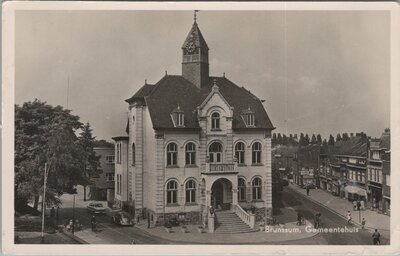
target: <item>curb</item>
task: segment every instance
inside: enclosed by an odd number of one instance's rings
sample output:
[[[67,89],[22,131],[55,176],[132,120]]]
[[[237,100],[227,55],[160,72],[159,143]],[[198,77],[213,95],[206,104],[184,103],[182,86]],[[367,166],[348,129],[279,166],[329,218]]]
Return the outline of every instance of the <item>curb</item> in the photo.
[[[62,230],[64,231],[59,232],[62,233],[68,237],[81,244],[89,244],[89,243],[82,239],[74,235],[70,232],[66,231]]]
[[[298,194],[299,194],[303,197],[304,197],[317,204],[323,207],[329,211],[337,215],[343,219],[347,221],[347,220],[346,216],[332,209],[310,197],[303,194],[303,193],[296,191],[297,190],[290,187],[288,187],[290,190],[294,191]],[[361,224],[354,220],[352,222],[356,225],[360,227],[361,227]]]
[[[344,215],[330,208],[325,205],[306,195],[300,192],[296,191],[297,190],[288,186],[289,189],[296,192],[297,194],[301,195],[301,196],[306,198],[315,203],[323,207],[329,211],[337,215],[347,221],[347,217]],[[361,228],[361,224],[358,222],[354,220],[353,219],[352,223]],[[374,230],[375,229],[371,228],[365,227],[364,229],[369,231],[370,232]],[[391,230],[383,229],[379,229],[382,230],[389,231]]]

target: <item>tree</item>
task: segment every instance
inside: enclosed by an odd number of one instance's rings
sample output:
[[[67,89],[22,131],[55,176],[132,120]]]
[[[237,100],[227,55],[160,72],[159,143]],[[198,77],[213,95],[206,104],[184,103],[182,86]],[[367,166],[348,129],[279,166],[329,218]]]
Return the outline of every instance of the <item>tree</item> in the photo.
[[[326,139],[324,139],[322,143],[323,147],[327,147],[328,145],[328,143]]]
[[[346,141],[349,140],[349,136],[348,133],[343,133],[342,136],[342,140]]]
[[[273,133],[272,141],[271,141],[273,146],[277,145],[277,138],[276,133]]]
[[[311,140],[311,144],[317,144],[317,139],[315,135],[316,134],[313,134]]]
[[[338,133],[336,137],[336,142],[343,140],[342,139],[340,133]]]
[[[295,142],[292,134],[290,134],[289,137],[289,145],[293,146],[294,144],[295,146]]]
[[[328,142],[328,145],[333,146],[335,143],[334,136],[333,138],[332,134],[330,134]]]
[[[35,209],[38,208],[39,197],[43,192],[44,167],[47,163],[48,173],[46,195],[46,203],[50,203],[59,204],[59,197],[63,192],[72,190],[73,186],[77,185],[81,179],[82,175],[81,170],[82,156],[75,132],[82,127],[78,116],[72,115],[69,110],[64,109],[60,106],[55,107],[36,99],[32,102],[27,102],[20,106],[15,104],[15,203],[16,209],[26,205],[28,201],[33,200]]]
[[[288,139],[286,135],[284,134],[283,133],[282,140],[282,144],[286,146],[287,144],[288,146]]]
[[[303,140],[305,140],[303,132],[302,134],[301,132],[299,142],[299,146],[304,146],[305,145],[305,141]]]
[[[317,142],[318,144],[322,144],[322,138],[320,134],[318,134],[317,137]]]
[[[86,123],[83,127],[79,139],[79,143],[82,150],[83,155],[82,156],[84,160],[82,168],[83,174],[82,180],[80,183],[84,189],[84,201],[86,201],[86,189],[88,185],[92,184],[92,178],[99,177],[100,172],[101,173],[99,160],[101,156],[97,156],[94,150],[94,146],[96,142],[95,137],[92,136],[92,130],[89,123]]]
[[[307,133],[304,138],[304,142],[305,146],[308,146],[310,143],[310,139]]]
[[[278,133],[277,142],[278,145],[282,145],[282,137],[280,133]]]

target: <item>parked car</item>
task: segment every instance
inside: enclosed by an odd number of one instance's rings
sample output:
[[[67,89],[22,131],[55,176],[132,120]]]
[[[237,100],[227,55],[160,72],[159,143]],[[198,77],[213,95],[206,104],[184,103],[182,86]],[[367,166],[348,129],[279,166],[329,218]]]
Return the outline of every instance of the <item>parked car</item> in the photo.
[[[134,224],[132,220],[128,214],[124,212],[119,212],[112,216],[112,221],[116,224],[122,226],[133,226]]]
[[[103,205],[102,203],[94,202],[90,203],[87,207],[87,209],[90,213],[95,214],[100,214],[105,213],[106,209]]]

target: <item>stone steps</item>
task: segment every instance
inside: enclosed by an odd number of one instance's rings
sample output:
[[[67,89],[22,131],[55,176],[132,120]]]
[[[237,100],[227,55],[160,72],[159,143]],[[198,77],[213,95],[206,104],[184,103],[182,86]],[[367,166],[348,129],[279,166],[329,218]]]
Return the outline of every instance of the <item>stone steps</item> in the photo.
[[[216,225],[215,233],[245,233],[259,231],[257,230],[251,229],[248,225],[241,220],[235,213],[228,211],[219,211],[215,213],[217,222]]]

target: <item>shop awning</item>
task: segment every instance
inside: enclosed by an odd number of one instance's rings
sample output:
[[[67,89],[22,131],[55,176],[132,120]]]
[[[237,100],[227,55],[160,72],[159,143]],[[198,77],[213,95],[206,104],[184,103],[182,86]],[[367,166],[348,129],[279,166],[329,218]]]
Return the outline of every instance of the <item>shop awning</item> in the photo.
[[[357,187],[349,185],[345,187],[345,191],[348,193],[355,194],[357,194],[361,196],[367,197],[367,191],[364,189]]]

